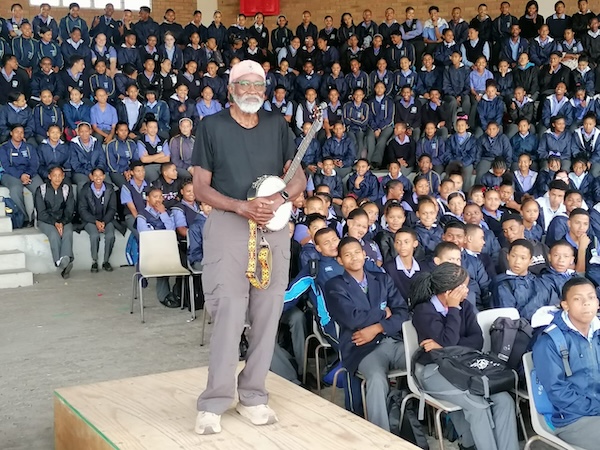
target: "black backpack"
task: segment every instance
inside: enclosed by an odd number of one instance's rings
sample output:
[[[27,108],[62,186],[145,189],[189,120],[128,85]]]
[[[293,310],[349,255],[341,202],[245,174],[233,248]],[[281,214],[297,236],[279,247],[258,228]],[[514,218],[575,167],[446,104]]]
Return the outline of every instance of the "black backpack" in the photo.
[[[506,364],[510,368],[519,371],[522,367],[522,357],[528,351],[534,331],[528,321],[524,318],[516,319],[512,319],[504,317],[499,317],[493,323],[490,328],[490,354],[495,356]]]
[[[433,363],[439,365],[439,373],[460,391],[467,391],[474,395],[482,396],[487,399],[493,394],[512,390],[517,387],[517,376],[515,372],[506,366],[504,362],[492,355],[483,353],[472,348],[461,346],[450,346],[439,349],[431,350],[429,354]]]
[[[425,450],[429,450],[426,434],[421,423],[418,419],[418,399],[412,399],[407,402],[402,423],[400,423],[400,409],[403,399],[411,393],[405,389],[401,390],[397,389],[391,389],[387,398],[387,407],[390,427],[390,431],[394,434],[408,441]]]

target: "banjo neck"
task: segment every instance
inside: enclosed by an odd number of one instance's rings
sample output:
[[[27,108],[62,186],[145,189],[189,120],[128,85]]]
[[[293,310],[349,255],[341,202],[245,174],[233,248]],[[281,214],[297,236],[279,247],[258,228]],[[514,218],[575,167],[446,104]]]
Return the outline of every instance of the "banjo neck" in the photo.
[[[316,135],[322,124],[321,112],[328,105],[322,104],[317,106],[315,112],[315,119],[306,135],[303,139],[289,168],[283,179],[284,183],[287,184],[293,177],[298,169],[301,165],[302,160],[312,140]]]

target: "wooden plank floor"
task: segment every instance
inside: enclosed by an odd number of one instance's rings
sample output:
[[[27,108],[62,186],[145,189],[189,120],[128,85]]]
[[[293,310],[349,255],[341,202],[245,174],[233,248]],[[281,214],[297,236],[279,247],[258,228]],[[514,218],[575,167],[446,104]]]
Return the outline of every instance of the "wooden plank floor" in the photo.
[[[259,427],[253,426],[231,409],[222,418],[222,432],[216,435],[198,436],[193,431],[196,414],[196,398],[206,384],[208,369],[205,367],[60,389],[55,390],[55,450],[149,449],[154,450],[187,449],[217,449],[222,450],[253,449],[318,450],[323,449],[364,450],[370,448],[384,449],[415,450],[415,446],[381,429],[314,394],[269,372],[267,386],[270,393],[270,404],[277,413],[280,421],[275,425]]]

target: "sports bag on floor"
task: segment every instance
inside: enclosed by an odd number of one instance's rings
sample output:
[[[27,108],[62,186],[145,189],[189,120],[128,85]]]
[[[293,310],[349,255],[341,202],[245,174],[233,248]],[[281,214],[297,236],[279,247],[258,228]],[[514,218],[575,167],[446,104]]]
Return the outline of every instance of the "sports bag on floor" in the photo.
[[[394,434],[408,441],[425,450],[429,450],[429,446],[427,441],[426,434],[421,423],[418,419],[418,399],[412,399],[407,402],[402,423],[400,423],[400,414],[401,404],[404,398],[410,394],[408,390],[391,389],[387,398],[387,407],[390,427],[390,431]]]

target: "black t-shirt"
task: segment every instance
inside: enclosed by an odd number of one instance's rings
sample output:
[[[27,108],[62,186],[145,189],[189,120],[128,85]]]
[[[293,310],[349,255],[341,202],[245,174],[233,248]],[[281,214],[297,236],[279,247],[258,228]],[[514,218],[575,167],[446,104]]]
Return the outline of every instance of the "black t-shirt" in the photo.
[[[259,119],[258,125],[250,129],[243,128],[232,118],[228,109],[204,118],[199,124],[191,164],[212,172],[211,186],[219,192],[229,197],[246,201],[248,191],[254,181],[262,175],[282,176],[285,161],[293,159],[296,149],[288,125],[281,115],[262,110],[258,111]]]

